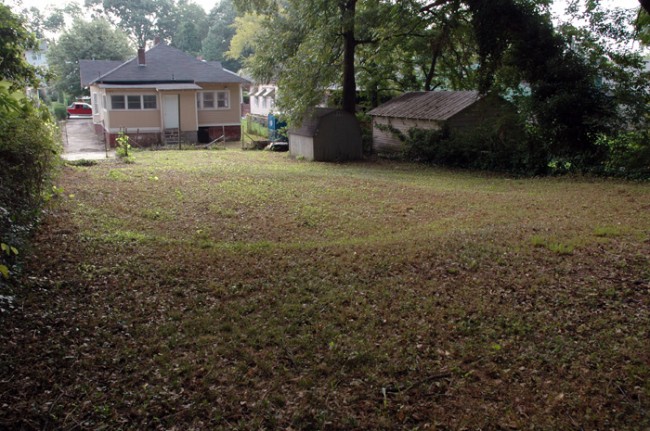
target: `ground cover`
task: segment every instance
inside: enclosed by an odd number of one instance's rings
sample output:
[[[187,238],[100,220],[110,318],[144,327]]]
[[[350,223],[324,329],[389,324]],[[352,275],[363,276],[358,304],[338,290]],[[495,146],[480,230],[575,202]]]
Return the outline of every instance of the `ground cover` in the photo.
[[[110,163],[66,168],[59,185],[65,190],[43,220],[21,281],[0,313],[0,427],[32,429],[530,429],[642,429],[650,427],[650,185],[575,178],[517,179],[384,162],[324,164],[290,160],[284,153],[225,151],[138,152],[135,164]]]

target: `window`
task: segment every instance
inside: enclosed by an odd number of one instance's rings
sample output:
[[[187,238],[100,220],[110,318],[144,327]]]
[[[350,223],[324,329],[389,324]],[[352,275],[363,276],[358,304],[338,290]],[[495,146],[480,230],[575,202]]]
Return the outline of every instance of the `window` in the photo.
[[[93,93],[92,98],[92,104],[93,112],[98,112],[99,110],[98,101],[98,97],[97,93]]]
[[[217,95],[217,107],[219,108],[223,108],[225,109],[229,107],[228,100],[228,92],[224,91],[220,91],[216,93]]]
[[[122,109],[126,109],[125,100],[125,96],[123,95],[112,95],[111,98],[111,108],[114,110]]]
[[[262,106],[263,108],[267,108],[267,99],[268,98],[264,97],[262,99]]]
[[[197,93],[197,107],[200,109],[229,109],[229,91],[215,91],[213,92],[203,92]]]
[[[103,104],[102,108],[107,109],[108,107],[107,102],[107,98],[105,94],[102,96],[102,100]]]
[[[146,109],[157,109],[157,99],[156,95],[143,95],[143,108]]]
[[[142,108],[141,97],[140,95],[128,95],[127,97],[128,105],[128,109],[138,109],[138,110]]]
[[[205,92],[207,93],[203,93],[203,109],[209,109],[214,108],[214,93],[210,92]]]
[[[153,109],[157,109],[157,95],[111,95],[111,109],[116,110],[121,110],[125,109],[132,110]]]
[[[255,107],[258,107],[259,105],[259,101],[257,97],[253,96],[252,95],[252,100],[253,98],[254,102]]]

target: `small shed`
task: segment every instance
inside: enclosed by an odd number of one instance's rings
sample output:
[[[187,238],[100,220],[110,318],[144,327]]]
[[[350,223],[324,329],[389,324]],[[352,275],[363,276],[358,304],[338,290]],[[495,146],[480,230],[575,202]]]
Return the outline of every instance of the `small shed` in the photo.
[[[355,116],[348,112],[331,108],[315,108],[311,115],[305,118],[301,127],[289,130],[289,150],[292,157],[303,157],[308,160],[319,161],[343,161],[358,160],[362,158],[362,149],[361,128]]]
[[[395,133],[396,130],[407,136],[409,129],[415,128],[427,130],[438,130],[447,126],[451,132],[463,132],[467,133],[486,124],[494,124],[502,117],[513,112],[514,108],[512,104],[496,96],[488,95],[482,95],[476,91],[433,91],[429,92],[409,92],[391,100],[371,110],[369,114],[372,118],[373,150],[378,153],[391,153],[403,150],[403,144]]]

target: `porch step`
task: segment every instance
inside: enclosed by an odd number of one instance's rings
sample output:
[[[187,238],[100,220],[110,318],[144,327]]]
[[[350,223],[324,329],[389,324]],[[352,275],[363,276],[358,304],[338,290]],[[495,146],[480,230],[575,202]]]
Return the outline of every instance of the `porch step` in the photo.
[[[164,135],[163,137],[165,144],[175,144],[179,142],[180,140],[180,132],[178,128],[172,128],[170,129],[165,129],[164,131]]]

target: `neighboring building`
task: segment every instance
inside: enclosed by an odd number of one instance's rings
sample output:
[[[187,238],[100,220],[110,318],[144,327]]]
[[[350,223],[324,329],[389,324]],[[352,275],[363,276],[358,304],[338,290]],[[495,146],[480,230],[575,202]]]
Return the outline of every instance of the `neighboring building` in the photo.
[[[362,158],[362,143],[360,126],[355,116],[347,112],[330,108],[315,108],[313,114],[304,120],[300,128],[289,130],[289,149],[291,156],[304,158],[308,160],[319,161],[341,161],[358,160]]]
[[[147,51],[139,49],[137,57],[125,62],[80,60],[81,83],[83,87],[89,87],[93,109],[93,120],[96,132],[104,135],[111,145],[115,145],[115,139],[121,131],[127,133],[135,145],[145,146],[166,142],[208,142],[222,136],[230,140],[238,140],[241,136],[241,117],[242,85],[247,84],[247,80],[225,69],[217,62],[209,63],[195,58],[161,42]]]
[[[496,123],[500,117],[513,112],[514,108],[510,103],[496,96],[484,96],[475,91],[433,91],[406,93],[375,108],[368,113],[372,118],[373,150],[378,153],[387,153],[403,151],[403,144],[396,134],[397,130],[404,135],[408,135],[408,131],[413,128],[429,130],[438,130],[446,126],[453,132],[470,132],[484,125]]]
[[[278,88],[273,84],[261,84],[253,87],[252,86],[249,94],[250,102],[251,115],[262,119],[266,119],[270,113],[275,112],[276,97]]]
[[[47,41],[41,40],[39,43],[38,48],[34,50],[29,50],[25,51],[24,55],[26,60],[31,66],[35,67],[39,67],[47,69],[48,67],[47,57],[47,53],[49,46]]]
[[[47,70],[49,66],[47,60],[47,53],[49,46],[48,42],[45,40],[40,40],[37,48],[33,50],[28,50],[24,52],[24,57],[28,64],[34,67]],[[39,73],[39,78],[41,78],[41,82],[38,91],[31,87],[27,87],[26,92],[27,96],[36,99],[40,99],[47,94],[47,84],[44,79],[42,79],[43,76]]]

